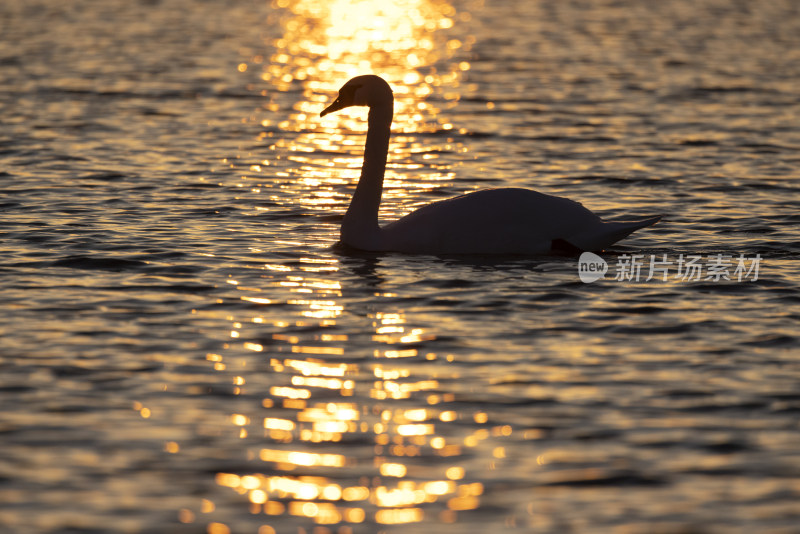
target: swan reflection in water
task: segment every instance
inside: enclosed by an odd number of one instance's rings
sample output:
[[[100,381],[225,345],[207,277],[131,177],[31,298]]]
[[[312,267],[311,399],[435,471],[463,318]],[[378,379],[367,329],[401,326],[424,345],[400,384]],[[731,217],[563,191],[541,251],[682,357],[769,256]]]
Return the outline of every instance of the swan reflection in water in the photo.
[[[522,188],[503,188],[482,190],[429,204],[393,222],[380,226],[378,220],[393,114],[393,93],[388,83],[377,75],[362,75],[349,80],[340,90],[336,100],[321,112],[321,116],[352,106],[369,106],[368,128],[361,176],[341,226],[341,244],[360,250],[431,254],[546,254],[561,252],[599,251],[626,237],[636,230],[656,223],[660,216],[634,221],[605,221],[575,201]]]

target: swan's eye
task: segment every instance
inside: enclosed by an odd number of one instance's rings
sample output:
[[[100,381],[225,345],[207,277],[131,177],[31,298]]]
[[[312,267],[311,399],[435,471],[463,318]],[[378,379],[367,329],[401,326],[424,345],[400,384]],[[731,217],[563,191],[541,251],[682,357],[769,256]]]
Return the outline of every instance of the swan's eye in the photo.
[[[355,98],[356,91],[362,86],[360,85],[351,85],[353,86],[348,86],[341,89],[339,93],[339,97],[348,102],[353,102]]]

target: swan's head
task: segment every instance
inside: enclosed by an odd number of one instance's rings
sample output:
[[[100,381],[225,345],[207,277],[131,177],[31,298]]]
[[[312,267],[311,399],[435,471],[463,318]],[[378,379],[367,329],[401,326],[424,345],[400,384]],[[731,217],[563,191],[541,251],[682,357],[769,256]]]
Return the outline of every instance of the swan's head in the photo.
[[[328,114],[351,106],[367,106],[372,107],[386,105],[391,105],[393,101],[393,96],[392,91],[388,83],[378,76],[374,75],[362,75],[351,79],[340,89],[337,99],[321,112],[319,116],[323,117]]]

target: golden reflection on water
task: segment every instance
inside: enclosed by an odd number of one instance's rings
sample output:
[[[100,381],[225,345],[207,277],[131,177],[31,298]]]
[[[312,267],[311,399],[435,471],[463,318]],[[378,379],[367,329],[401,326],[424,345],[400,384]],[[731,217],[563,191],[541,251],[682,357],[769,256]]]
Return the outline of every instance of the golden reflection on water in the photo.
[[[234,319],[225,348],[237,354],[261,355],[269,368],[269,386],[259,390],[262,402],[247,413],[231,413],[229,421],[252,461],[264,464],[250,474],[218,472],[215,482],[246,497],[252,513],[264,515],[264,529],[270,529],[270,517],[295,516],[323,525],[370,524],[402,524],[423,521],[433,514],[441,521],[454,522],[458,512],[477,508],[484,486],[470,480],[459,460],[464,452],[490,436],[485,420],[447,408],[453,394],[442,393],[439,381],[418,370],[426,362],[450,358],[419,348],[435,337],[423,328],[408,324],[402,309],[373,310],[365,315],[372,328],[356,343],[346,334],[326,332],[344,315],[341,284],[330,276],[339,270],[338,259],[304,258],[292,266],[268,262],[264,266],[269,282],[263,287],[248,287],[233,278],[228,281],[247,305],[270,307],[280,305],[289,310],[278,320],[262,314]],[[318,209],[345,208],[334,186],[354,182],[360,165],[364,110],[354,110],[339,119],[320,120],[317,114],[345,81],[356,74],[378,73],[388,80],[395,91],[395,132],[443,131],[452,127],[439,119],[439,109],[458,99],[454,90],[467,63],[447,60],[468,44],[439,34],[466,17],[443,0],[276,0],[275,7],[285,9],[284,34],[272,44],[276,51],[264,65],[262,79],[270,88],[263,93],[274,103],[275,93],[294,94],[303,88],[289,115],[274,127],[297,134],[291,141],[277,140],[273,148],[292,162],[285,186],[314,192],[301,200]],[[438,155],[411,137],[401,136],[392,144],[394,166],[387,170],[388,197],[401,198],[407,194],[395,169],[413,173],[418,188],[432,188],[451,175],[447,166],[431,163]],[[216,371],[239,374],[233,380],[236,394],[264,379],[225,354],[208,354],[208,361]],[[474,433],[456,438],[443,428],[463,417],[480,426]],[[266,159],[250,171],[257,173],[272,163]],[[422,153],[424,164],[409,163],[415,153]]]
[[[477,508],[484,487],[478,482],[465,482],[466,469],[455,462],[465,448],[475,447],[491,433],[483,428],[461,441],[441,435],[443,425],[458,420],[458,412],[436,406],[452,400],[452,395],[435,393],[440,387],[436,379],[415,379],[415,372],[396,358],[420,356],[416,349],[402,349],[403,345],[433,338],[421,328],[407,328],[405,315],[400,310],[371,313],[372,339],[380,346],[396,347],[373,351],[374,362],[365,366],[335,359],[346,354],[347,335],[317,333],[310,337],[275,332],[270,348],[244,341],[241,348],[265,354],[275,375],[283,376],[284,385],[272,386],[262,403],[267,415],[260,417],[239,413],[231,414],[230,423],[239,429],[239,438],[262,436],[255,457],[266,464],[263,471],[247,474],[217,473],[216,483],[247,497],[252,513],[264,514],[267,523],[270,516],[304,516],[319,525],[357,524],[369,521],[387,525],[419,522],[426,518],[425,505],[442,501],[441,521],[455,521],[457,512]],[[286,300],[298,308],[297,318],[308,317],[303,311],[314,311],[317,297],[328,306],[328,297],[340,289],[315,277],[313,269],[298,276],[295,271],[280,269],[295,284],[284,285],[282,280],[274,280],[275,285],[306,294],[307,298]],[[208,355],[216,370],[225,370],[221,355]],[[329,445],[352,440],[370,444],[336,448]],[[397,399],[412,399],[415,407],[392,404]],[[472,417],[479,425],[489,422],[483,413]],[[233,321],[236,333],[246,328],[245,323]],[[438,465],[431,466],[430,455],[442,458]],[[253,317],[251,324],[264,325],[263,317]],[[380,402],[366,404],[352,399],[376,399]],[[425,360],[437,360],[439,354],[425,354]],[[239,377],[233,381],[242,386],[247,378]]]
[[[430,109],[424,99],[432,93],[435,87],[452,86],[447,98],[456,99],[458,95],[451,90],[457,86],[460,72],[470,67],[466,62],[440,63],[466,44],[456,39],[447,40],[436,37],[437,30],[450,28],[455,24],[456,11],[450,4],[441,0],[277,0],[276,6],[288,9],[291,15],[284,25],[284,35],[273,43],[276,49],[261,78],[277,91],[289,91],[293,83],[301,83],[310,99],[298,103],[297,109],[300,113],[290,118],[284,126],[303,126],[303,119],[315,119],[329,96],[335,93],[346,80],[359,74],[374,73],[385,77],[394,88],[396,96],[411,96],[415,98],[401,98],[402,104],[395,110],[399,115],[417,122],[423,118],[423,111]]]
[[[438,162],[440,151],[449,152],[463,150],[451,139],[437,139],[434,145],[421,143],[417,137],[402,135],[444,131],[454,128],[439,112],[457,103],[460,77],[471,65],[455,56],[472,46],[472,42],[447,37],[447,30],[459,21],[469,18],[469,12],[457,13],[453,6],[442,0],[276,0],[273,5],[285,13],[282,36],[269,43],[276,51],[267,59],[253,58],[263,63],[261,79],[269,87],[262,92],[271,101],[267,108],[275,112],[286,107],[286,95],[292,95],[291,111],[277,119],[263,119],[264,137],[275,137],[275,130],[297,133],[294,137],[277,136],[271,149],[293,165],[289,171],[278,171],[291,179],[292,187],[305,192],[298,195],[307,207],[320,210],[345,209],[347,200],[339,186],[353,183],[359,175],[366,112],[364,108],[352,108],[321,120],[319,113],[348,79],[359,74],[377,73],[389,82],[395,94],[394,135],[386,177],[383,208],[397,218],[412,206],[393,207],[408,194],[409,187],[426,192],[439,187],[453,176],[449,166]],[[263,163],[266,169],[275,163],[266,158]]]
[[[439,381],[420,372],[419,365],[449,357],[415,348],[423,341],[435,338],[424,329],[411,324],[400,308],[366,313],[372,331],[364,334],[374,348],[365,355],[363,346],[358,358],[348,346],[349,334],[327,333],[323,326],[335,326],[344,310],[340,307],[342,288],[327,278],[339,268],[337,263],[308,260],[289,267],[264,266],[274,276],[270,283],[284,295],[284,304],[294,309],[281,321],[271,321],[259,313],[247,318],[233,318],[228,350],[262,355],[271,372],[261,402],[246,413],[231,413],[229,421],[252,461],[265,465],[246,474],[226,472],[216,474],[216,483],[242,495],[249,503],[250,513],[263,515],[265,527],[284,516],[303,517],[317,525],[402,524],[432,519],[455,522],[459,512],[479,507],[483,484],[469,480],[469,472],[460,462],[466,452],[493,436],[508,435],[510,428],[491,428],[486,414],[461,414],[449,407],[454,395],[441,392]],[[247,364],[228,367],[225,362],[236,358],[210,353],[207,358],[215,370],[234,373],[235,393],[260,380],[263,369],[250,376]],[[462,418],[478,426],[471,434],[455,436],[446,427]],[[248,303],[260,303],[254,296],[266,290],[231,283]],[[257,343],[248,340],[272,330],[271,339]],[[494,450],[494,457],[501,458],[504,451]],[[184,511],[186,522],[194,515]],[[270,298],[263,306],[276,304]]]

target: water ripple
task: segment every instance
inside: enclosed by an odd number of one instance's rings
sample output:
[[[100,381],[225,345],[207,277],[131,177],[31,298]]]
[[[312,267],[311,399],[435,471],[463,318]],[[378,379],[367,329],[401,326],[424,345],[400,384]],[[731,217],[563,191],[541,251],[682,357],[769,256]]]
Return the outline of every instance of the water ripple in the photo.
[[[9,1],[0,6],[0,103],[4,108],[0,145],[0,279],[2,295],[0,374],[0,523],[15,532],[373,532],[395,530],[442,533],[612,531],[792,532],[798,521],[797,413],[800,409],[797,323],[800,318],[796,172],[800,139],[796,118],[800,16],[789,0],[736,5],[706,0],[663,3],[433,1],[346,5],[365,20],[382,20],[379,53],[359,57],[358,32],[340,32],[339,2],[210,3],[49,2]],[[365,116],[318,120],[318,112],[346,78],[368,63],[390,79],[398,101],[382,216],[386,221],[431,201],[483,187],[527,187],[576,199],[609,219],[663,213],[663,221],[600,254],[610,267],[605,279],[586,284],[578,276],[577,257],[443,257],[364,253],[337,246],[338,227],[358,177]],[[712,258],[761,255],[758,280],[615,279],[623,258]]]

